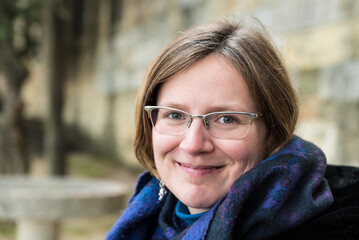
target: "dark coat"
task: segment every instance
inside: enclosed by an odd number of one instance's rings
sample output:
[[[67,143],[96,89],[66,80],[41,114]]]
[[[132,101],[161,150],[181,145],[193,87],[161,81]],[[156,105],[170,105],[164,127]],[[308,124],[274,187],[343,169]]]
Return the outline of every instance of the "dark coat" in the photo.
[[[334,197],[334,203],[330,208],[311,220],[299,226],[276,237],[273,239],[280,240],[312,240],[355,240],[359,239],[359,168],[340,166],[334,166],[328,165],[325,177],[328,181]]]

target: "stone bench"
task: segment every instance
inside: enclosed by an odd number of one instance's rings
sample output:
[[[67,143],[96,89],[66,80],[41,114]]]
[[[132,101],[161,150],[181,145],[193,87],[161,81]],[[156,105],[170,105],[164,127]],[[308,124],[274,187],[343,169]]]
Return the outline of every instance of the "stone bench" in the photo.
[[[95,180],[54,177],[38,178],[22,176],[0,176],[0,218],[15,220],[17,224],[17,240],[53,240],[57,239],[58,233],[58,225],[61,220],[66,218],[93,217],[118,212],[124,204],[128,190],[127,185],[114,182]]]

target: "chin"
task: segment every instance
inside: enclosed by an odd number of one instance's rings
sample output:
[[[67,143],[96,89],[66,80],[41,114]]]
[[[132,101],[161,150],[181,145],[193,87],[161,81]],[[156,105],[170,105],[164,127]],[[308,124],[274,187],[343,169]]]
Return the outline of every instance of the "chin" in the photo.
[[[208,192],[194,191],[196,190],[186,191],[186,190],[181,193],[179,193],[179,196],[176,196],[182,203],[191,208],[200,209],[209,209],[219,201],[225,194],[220,195],[216,194],[213,194],[209,195]]]

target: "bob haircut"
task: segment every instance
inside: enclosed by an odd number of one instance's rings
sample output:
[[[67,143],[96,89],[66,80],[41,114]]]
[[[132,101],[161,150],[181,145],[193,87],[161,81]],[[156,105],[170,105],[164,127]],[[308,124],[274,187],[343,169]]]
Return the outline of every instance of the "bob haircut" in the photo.
[[[286,145],[290,140],[294,132],[298,116],[298,110],[297,97],[286,70],[278,53],[270,41],[267,33],[259,22],[255,25],[246,21],[223,19],[212,23],[192,28],[182,34],[169,45],[150,65],[138,92],[135,109],[136,131],[134,146],[136,156],[140,163],[154,175],[159,178],[155,164],[152,143],[152,125],[144,110],[145,105],[155,105],[159,89],[163,83],[198,61],[213,53],[218,54],[228,59],[240,73],[248,85],[249,91],[264,118],[267,129],[265,157],[268,157]]]

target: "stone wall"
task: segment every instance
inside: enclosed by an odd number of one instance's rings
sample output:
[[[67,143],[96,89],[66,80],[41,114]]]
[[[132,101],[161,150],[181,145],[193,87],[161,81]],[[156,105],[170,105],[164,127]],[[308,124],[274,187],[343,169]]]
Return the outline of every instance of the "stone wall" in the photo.
[[[94,62],[90,56],[82,56],[80,68],[72,77],[76,79],[67,84],[66,120],[67,124],[76,125],[84,131],[100,145],[112,145],[120,160],[129,164],[135,164],[132,146],[134,127],[134,100],[138,86],[142,79],[147,66],[160,50],[181,32],[190,26],[225,16],[255,16],[265,24],[283,55],[301,100],[301,116],[297,134],[313,141],[325,151],[329,162],[339,164],[350,164],[359,165],[359,10],[359,1],[353,0],[227,0],[151,0],[121,0],[121,6],[116,5],[118,12],[115,30],[108,29],[108,21],[106,17],[113,1],[105,0],[98,12],[99,35]],[[32,97],[34,86],[40,84],[33,79],[28,85],[25,92],[28,108],[28,116],[42,116],[41,107],[36,107]]]

